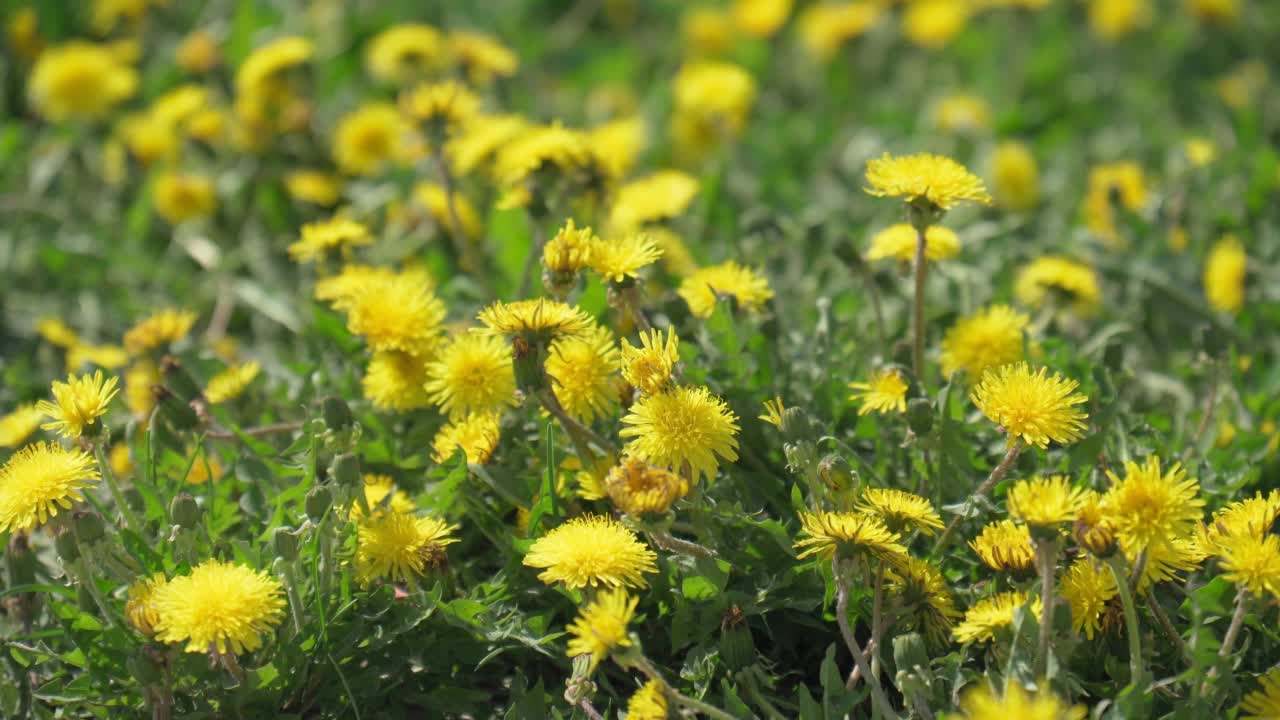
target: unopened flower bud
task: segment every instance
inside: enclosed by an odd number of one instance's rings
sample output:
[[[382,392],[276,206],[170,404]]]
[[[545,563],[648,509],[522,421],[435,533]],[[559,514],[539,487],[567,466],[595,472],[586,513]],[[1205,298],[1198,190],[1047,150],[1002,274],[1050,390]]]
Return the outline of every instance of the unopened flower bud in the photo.
[[[176,495],[170,503],[170,516],[174,524],[186,529],[192,529],[199,525],[202,515],[202,509],[193,496],[188,493],[183,492]]]
[[[164,386],[185,403],[202,396],[202,388],[184,367],[179,359],[170,355],[165,355],[160,362],[160,369],[164,379]]]
[[[311,488],[306,495],[305,502],[305,510],[308,517],[312,522],[320,522],[332,505],[332,493],[325,485],[318,485]]]
[[[64,565],[73,563],[80,558],[80,553],[75,532],[64,531],[55,537],[55,548]]]
[[[913,398],[907,402],[906,416],[909,428],[917,435],[924,435],[930,432],[934,424],[935,416],[935,410],[932,402],[926,398]]]
[[[277,556],[287,561],[292,561],[297,558],[300,546],[300,537],[298,533],[286,527],[279,527],[274,531],[273,538],[273,543]]]
[[[818,475],[829,490],[833,492],[843,492],[849,490],[853,485],[853,475],[847,462],[842,456],[835,454],[828,454],[819,461],[818,468]]]
[[[193,408],[185,401],[164,386],[157,385],[152,388],[161,415],[174,430],[185,431],[194,429],[199,423],[199,417]]]
[[[338,431],[345,430],[353,424],[354,418],[348,405],[343,398],[336,396],[328,396],[322,400],[322,413],[325,424],[329,429]]]
[[[360,467],[359,457],[350,453],[343,453],[334,457],[329,469],[329,475],[339,486],[348,489],[362,487],[363,482]]]
[[[87,545],[97,542],[104,536],[105,532],[102,519],[97,513],[87,512],[74,517],[74,531],[76,539]]]

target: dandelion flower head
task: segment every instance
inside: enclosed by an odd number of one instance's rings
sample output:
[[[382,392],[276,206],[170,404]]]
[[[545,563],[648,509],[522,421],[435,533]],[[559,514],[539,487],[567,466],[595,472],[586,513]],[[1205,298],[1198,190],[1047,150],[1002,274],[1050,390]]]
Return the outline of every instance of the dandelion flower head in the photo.
[[[967,202],[990,204],[991,198],[982,181],[957,162],[947,157],[925,153],[895,157],[885,153],[881,158],[869,160],[865,176],[869,186],[865,189],[869,194],[884,197],[898,197],[909,203],[925,202],[942,210],[948,210]]]
[[[1051,441],[1064,444],[1076,441],[1083,437],[1087,414],[1076,407],[1088,401],[1086,396],[1075,392],[1079,383],[1056,374],[1050,375],[1045,367],[1033,372],[1025,361],[985,371],[980,383],[971,390],[971,399],[982,412],[1008,434],[1010,446],[1018,440],[1045,449]]]
[[[393,582],[415,582],[432,569],[439,567],[446,561],[446,547],[458,540],[450,535],[457,527],[436,518],[417,516],[403,512],[390,511],[377,514],[360,522],[357,528],[357,551],[355,559],[355,577],[365,588],[376,580],[385,578]]]
[[[638,599],[630,596],[624,589],[614,588],[602,592],[582,609],[576,619],[567,628],[571,636],[567,650],[568,657],[590,656],[589,672],[594,670],[600,661],[607,658],[614,649],[630,647],[632,643],[628,631],[628,626],[634,614]]]
[[[702,268],[683,280],[678,293],[686,302],[694,315],[700,318],[707,318],[711,316],[719,299],[727,296],[748,313],[758,313],[774,295],[766,278],[752,269],[732,261],[727,261],[718,265]]]
[[[679,360],[679,339],[674,329],[668,326],[665,339],[661,330],[653,329],[640,332],[640,347],[633,346],[624,338],[621,345],[621,371],[624,379],[643,393],[654,394],[661,392],[670,382]]]
[[[84,434],[85,428],[94,424],[107,410],[110,402],[117,393],[118,377],[104,377],[99,369],[93,375],[69,376],[66,382],[54,381],[52,385],[53,401],[41,400],[38,406],[41,412],[54,420],[41,426],[44,430],[54,431],[66,438],[76,438]]]
[[[943,374],[949,377],[962,370],[971,382],[979,381],[987,370],[1021,361],[1025,356],[1025,332],[1031,321],[1029,316],[1006,305],[992,305],[960,319],[946,331],[942,343],[940,358]]]
[[[189,574],[173,578],[154,592],[151,603],[156,613],[156,638],[164,642],[184,644],[185,650],[192,653],[216,652],[226,654],[257,650],[262,644],[262,637],[282,620],[284,603],[282,585],[270,575],[236,563],[208,560],[194,567]]]
[[[618,434],[628,439],[625,450],[632,455],[655,465],[673,470],[694,480],[715,477],[721,459],[732,462],[737,460],[737,416],[722,399],[714,395],[706,387],[678,387],[653,395],[645,395],[636,402],[622,421],[626,426]]]
[[[912,262],[918,241],[917,232],[910,224],[900,223],[879,232],[872,237],[871,246],[865,255],[868,261],[876,261],[886,259],[893,259],[903,262]],[[938,261],[953,258],[959,253],[960,247],[959,239],[955,232],[947,228],[937,225],[928,227],[926,234],[925,258],[930,261]]]
[[[855,382],[849,384],[850,389],[857,391],[851,395],[850,399],[861,403],[858,413],[860,416],[875,412],[883,414],[896,413],[901,414],[906,412],[906,396],[908,389],[908,383],[900,371],[891,368],[874,372],[866,382]]]
[[[55,443],[38,442],[26,446],[11,455],[0,468],[0,531],[25,531],[42,524],[62,510],[70,509],[75,501],[82,496],[82,489],[93,486],[99,478],[99,472],[93,457],[82,450],[69,450]]]
[[[570,589],[638,587],[646,586],[643,574],[656,572],[656,555],[630,530],[611,518],[598,515],[587,515],[574,518],[555,528],[535,541],[524,560],[524,565],[543,569],[538,578],[547,584],[562,583]]]

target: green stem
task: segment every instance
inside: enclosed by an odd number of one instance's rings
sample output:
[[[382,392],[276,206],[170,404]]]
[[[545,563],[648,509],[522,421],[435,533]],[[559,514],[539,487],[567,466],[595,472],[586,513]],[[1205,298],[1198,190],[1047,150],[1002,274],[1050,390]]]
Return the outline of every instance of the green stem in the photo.
[[[115,502],[121,511],[125,527],[141,533],[145,527],[125,500],[124,496],[120,489],[104,450],[104,443],[100,442],[93,443],[95,457],[100,467],[101,474]]]
[[[1123,569],[1121,557],[1117,554],[1111,557],[1108,562],[1120,596],[1125,620],[1129,647],[1129,658],[1131,678],[1130,684],[1139,689],[1144,683],[1144,673],[1141,645],[1141,632],[1134,597],[1129,585],[1129,581]]]
[[[1048,540],[1042,539],[1037,542],[1037,552],[1041,577],[1041,596],[1042,608],[1040,617],[1038,642],[1033,669],[1037,681],[1047,676],[1054,612],[1054,584],[1058,546],[1057,539]]]
[[[639,670],[652,680],[660,684],[666,695],[680,705],[719,720],[739,720],[728,713],[720,709],[684,694],[678,691],[668,683],[657,668],[648,658],[638,651],[630,660]]]
[[[925,288],[927,272],[927,261],[926,257],[927,241],[926,230],[922,227],[916,227],[917,239],[914,256],[914,285],[912,362],[913,372],[918,382],[924,383],[925,314]]]
[[[848,618],[849,586],[838,557],[832,561],[837,603],[836,612],[838,625],[843,638],[862,676],[866,678],[870,693],[874,716],[878,718],[888,718],[896,720],[897,716],[893,711],[881,685],[874,678],[863,651],[854,634]]]
[[[1225,634],[1218,654],[1220,658],[1225,659],[1230,656],[1237,638],[1242,628],[1247,611],[1248,592],[1242,587],[1237,594],[1234,611],[1228,628]],[[1200,691],[1201,696],[1207,695],[1210,689],[1211,681],[1217,674],[1216,667],[1210,669]]]
[[[537,393],[538,398],[545,409],[556,418],[569,436],[579,454],[579,458],[585,468],[589,466],[597,457],[590,447],[593,443],[603,450],[608,450],[609,446],[605,441],[588,428],[570,416],[560,403],[551,390],[545,389]]]
[[[968,501],[970,505],[980,498],[985,497],[1004,476],[1012,466],[1022,449],[1022,440],[1014,438],[1001,462],[992,471],[987,478],[973,493]],[[949,541],[963,517],[962,515],[956,515],[946,528],[935,544],[931,554],[936,556],[947,547]]]
[[[678,538],[667,532],[657,531],[652,531],[648,534],[654,545],[670,552],[685,554],[696,557],[716,558],[719,554],[711,549],[697,543]]]

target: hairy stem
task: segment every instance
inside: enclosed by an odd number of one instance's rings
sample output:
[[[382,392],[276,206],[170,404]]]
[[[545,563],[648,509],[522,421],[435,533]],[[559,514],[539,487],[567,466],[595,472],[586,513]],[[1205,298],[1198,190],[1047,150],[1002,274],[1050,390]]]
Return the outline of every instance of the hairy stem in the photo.
[[[882,687],[873,677],[862,648],[857,641],[848,618],[849,586],[839,558],[832,560],[837,602],[836,613],[840,632],[862,675],[868,679],[874,715],[879,718],[896,718]]]
[[[1112,556],[1108,562],[1121,599],[1126,627],[1126,633],[1129,645],[1131,682],[1135,687],[1139,685],[1144,674],[1139,621],[1133,594],[1130,589],[1129,583],[1122,566],[1122,560],[1118,554]]]
[[[986,496],[1007,473],[1020,453],[1023,447],[1021,440],[1014,437],[1004,457],[1001,461],[992,471],[984,482],[970,495],[969,504],[977,500]],[[935,544],[931,554],[935,556],[945,549],[963,517],[961,514],[953,518]]]
[[[108,487],[111,494],[123,517],[125,527],[139,532],[143,531],[145,526],[133,511],[126,501],[113,472],[104,450],[105,442],[93,442],[95,457],[100,467],[101,474]]]
[[[917,239],[913,264],[914,270],[913,333],[912,358],[913,372],[918,382],[924,382],[925,316],[925,284],[927,272],[926,250],[927,246],[927,236],[924,228],[916,227]]]
[[[717,552],[698,543],[678,538],[666,532],[652,531],[648,534],[654,545],[670,552],[690,555],[696,557],[718,558]]]
[[[1237,594],[1234,611],[1228,628],[1223,638],[1219,653],[1219,657],[1224,659],[1230,656],[1243,625],[1247,610],[1248,592],[1242,587]],[[1212,679],[1217,675],[1217,667],[1210,669],[1201,688],[1201,695],[1207,695],[1210,689]]]
[[[1042,611],[1040,616],[1038,642],[1033,669],[1036,680],[1046,677],[1048,668],[1054,612],[1054,582],[1057,563],[1058,541],[1040,539],[1037,544],[1037,557],[1040,566]]]

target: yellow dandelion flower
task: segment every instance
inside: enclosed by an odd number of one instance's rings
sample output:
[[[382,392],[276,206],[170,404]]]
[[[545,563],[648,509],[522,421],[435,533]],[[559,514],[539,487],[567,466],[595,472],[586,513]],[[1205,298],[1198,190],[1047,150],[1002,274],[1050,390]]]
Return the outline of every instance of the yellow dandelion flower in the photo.
[[[572,275],[585,268],[590,264],[592,254],[597,238],[590,227],[577,228],[573,219],[567,219],[564,226],[544,245],[542,258],[545,267],[551,272]]]
[[[1203,137],[1190,137],[1183,141],[1183,151],[1191,167],[1202,168],[1210,164],[1216,159],[1218,152],[1216,144],[1210,139]]]
[[[92,365],[111,370],[116,370],[128,364],[129,357],[124,348],[116,345],[86,345],[82,344],[68,348],[66,360],[68,370],[76,370],[85,365]]]
[[[153,388],[163,384],[163,378],[155,364],[148,360],[141,360],[136,362],[124,373],[125,383],[125,402],[136,421],[145,423],[154,409],[156,402]]]
[[[34,7],[15,7],[12,12],[5,26],[5,38],[8,47],[12,49],[15,55],[23,61],[29,63],[35,60],[44,49],[44,41],[40,35],[39,20],[39,15]]]
[[[404,23],[388,27],[370,40],[365,52],[365,67],[370,76],[379,81],[394,84],[405,84],[424,78],[445,64],[447,50],[444,38],[436,28],[426,24]]]
[[[900,536],[888,528],[878,516],[857,512],[804,512],[800,514],[802,537],[794,543],[800,560],[814,555],[821,559],[844,558],[859,556],[871,557],[898,566],[908,557],[906,548],[900,544]]]
[[[656,465],[669,468],[695,481],[704,476],[709,479],[715,476],[721,458],[731,462],[737,461],[737,417],[722,399],[714,395],[706,387],[679,387],[657,394],[644,396],[631,407],[631,412],[621,420],[626,426],[618,434],[628,439],[625,449],[628,453]]]
[[[507,302],[497,302],[481,310],[477,317],[486,327],[486,333],[501,335],[523,335],[527,334],[557,336],[582,334],[593,327],[592,321],[580,308],[544,298]]]
[[[1029,316],[1006,305],[994,305],[982,309],[971,315],[959,319],[944,335],[940,357],[943,374],[949,377],[962,370],[971,382],[980,379],[987,370],[1021,361],[1025,356],[1025,333],[1030,321]]]
[[[365,473],[363,478],[366,503],[374,516],[384,511],[399,513],[411,514],[416,508],[414,502],[402,491],[396,489],[393,478],[387,475]],[[365,516],[362,506],[358,502],[352,504],[349,515],[353,519],[359,519]]]
[[[1196,480],[1188,478],[1180,463],[1175,462],[1162,472],[1160,457],[1151,454],[1142,465],[1132,461],[1125,462],[1123,478],[1109,469],[1106,473],[1112,485],[1103,496],[1102,509],[1123,549],[1136,555],[1151,546],[1179,538],[1190,537],[1202,516],[1204,501],[1198,497],[1199,486]]]
[[[599,325],[581,334],[559,338],[552,342],[544,369],[551,380],[554,394],[559,402],[572,417],[589,422],[597,417],[608,416],[611,407],[619,398],[618,372],[620,367],[619,352],[613,335],[607,326]]]
[[[452,234],[461,233],[464,237],[473,239],[479,237],[482,231],[482,222],[476,209],[464,195],[456,191],[452,195],[452,211],[450,207],[450,200],[442,185],[435,183],[421,183],[415,186],[413,193],[414,200],[426,210],[437,226]],[[455,210],[457,215],[457,222],[461,227],[455,229],[453,217]]]
[[[953,629],[953,638],[962,644],[991,641],[995,639],[997,633],[1013,624],[1017,610],[1027,605],[1032,617],[1039,618],[1041,611],[1041,602],[1038,597],[1031,599],[1029,604],[1027,594],[1020,591],[1010,591],[996,594],[980,601],[964,613],[963,621]]]
[[[329,208],[338,202],[343,189],[343,180],[335,174],[320,170],[308,169],[292,170],[284,176],[285,188],[290,197],[297,201]]]
[[[1114,575],[1109,568],[1089,557],[1085,556],[1077,559],[1066,572],[1061,581],[1060,593],[1070,607],[1073,627],[1076,632],[1083,632],[1090,641],[1100,629],[1102,617],[1107,605],[1118,593]]]
[[[432,398],[424,386],[429,380],[426,358],[396,351],[375,352],[369,362],[361,382],[363,397],[371,402],[377,409],[401,412],[428,407],[432,404]]]
[[[1006,498],[1009,514],[1016,519],[1034,528],[1049,528],[1073,522],[1086,497],[1083,489],[1072,487],[1069,479],[1061,475],[1019,480],[1009,491]]]
[[[673,373],[679,361],[679,340],[674,329],[668,326],[665,340],[660,330],[654,329],[640,332],[640,347],[632,346],[624,337],[621,347],[621,371],[625,381],[645,394],[655,394],[664,390],[672,379]]]
[[[628,701],[626,714],[627,720],[669,720],[669,707],[663,687],[658,681],[650,680],[632,695]]]
[[[444,304],[434,295],[432,281],[423,271],[407,270],[398,273],[380,282],[363,284],[356,290],[347,309],[348,328],[353,334],[363,336],[368,346],[376,352],[399,351],[415,355],[427,355],[433,352],[438,344],[446,311]]]
[[[54,318],[44,318],[37,323],[36,328],[37,333],[48,343],[66,349],[80,345],[81,341],[77,333],[61,320]]]
[[[529,124],[524,118],[514,115],[493,115],[472,118],[449,139],[445,146],[445,151],[453,169],[462,175],[470,173],[491,157],[501,148],[528,128]]]
[[[910,41],[920,47],[932,50],[940,49],[965,28],[971,13],[970,3],[965,0],[915,0],[906,9],[902,18],[902,34]]]
[[[968,544],[985,565],[995,570],[1014,572],[1026,572],[1035,568],[1035,547],[1027,526],[1016,524],[1008,519],[991,523],[984,527],[978,536]]]
[[[883,197],[898,197],[909,203],[925,202],[942,210],[948,210],[967,202],[990,204],[991,198],[981,180],[951,158],[926,153],[894,157],[886,153],[881,158],[869,160],[865,177],[870,186],[865,191],[871,195]]]
[[[1209,523],[1201,527],[1198,534],[1202,545],[1210,548],[1219,540],[1231,537],[1248,535],[1261,538],[1270,533],[1276,520],[1280,515],[1280,490],[1273,490],[1267,494],[1257,493],[1253,497],[1231,503],[1214,513]]]
[[[1186,0],[1185,5],[1188,11],[1192,14],[1202,23],[1212,25],[1228,25],[1234,23],[1240,18],[1242,11],[1242,0]]]
[[[655,241],[663,251],[662,264],[667,272],[676,276],[688,276],[698,272],[698,265],[684,240],[679,235],[668,228],[661,226],[650,226],[645,230]]]
[[[203,485],[211,481],[215,482],[221,479],[223,472],[223,467],[217,458],[202,453],[201,457],[191,464],[184,481],[191,485]]]
[[[218,41],[212,33],[207,30],[197,29],[184,36],[174,51],[174,59],[177,65],[187,72],[194,74],[206,73],[210,71],[221,63],[221,50]]]
[[[1141,211],[1146,204],[1150,195],[1142,167],[1132,161],[1098,165],[1091,169],[1084,204],[1085,222],[1090,231],[1110,247],[1117,248],[1123,246],[1123,240],[1117,229],[1115,212],[1118,207],[1134,213]]]
[[[337,216],[323,221],[304,224],[301,230],[301,238],[288,247],[288,254],[293,261],[300,263],[314,263],[324,260],[332,251],[339,250],[345,256],[351,248],[371,245],[374,239],[366,226],[360,223],[344,217]]]
[[[642,460],[625,456],[621,462],[610,470],[604,481],[604,490],[617,509],[628,514],[658,514],[666,512],[674,502],[685,495],[689,489],[687,481],[672,472],[650,466]]]
[[[357,548],[355,560],[355,577],[365,588],[380,578],[395,582],[415,583],[430,571],[446,563],[446,547],[458,540],[450,535],[457,527],[436,518],[415,516],[407,513],[392,511],[379,513],[360,521],[357,527]]]
[[[1084,437],[1086,413],[1075,407],[1088,401],[1087,396],[1074,392],[1079,383],[1056,374],[1049,375],[1046,367],[1033,372],[1025,361],[985,371],[980,383],[971,390],[970,399],[985,415],[1008,434],[1010,446],[1018,440],[1046,449],[1050,441],[1065,445]]]
[[[772,36],[784,25],[790,14],[795,0],[735,0],[732,10],[735,26],[748,36],[764,38]]]
[[[997,204],[1007,209],[1017,211],[1026,211],[1032,209],[1039,203],[1040,195],[1039,166],[1036,159],[1030,148],[1024,143],[1016,141],[1006,141],[999,144],[992,153],[990,164],[994,196]]]
[[[330,303],[335,310],[344,311],[350,307],[352,301],[364,286],[388,281],[396,275],[396,271],[390,268],[353,264],[347,264],[336,274],[320,279],[316,284],[313,295],[318,300]]]
[[[161,174],[156,178],[153,190],[153,202],[156,212],[169,223],[176,224],[212,215],[217,207],[216,191],[212,180],[202,174],[167,172]]]
[[[1131,567],[1136,567],[1140,555],[1145,554],[1145,565],[1143,573],[1137,584],[1137,591],[1144,592],[1152,585],[1165,582],[1180,581],[1179,574],[1196,570],[1207,557],[1206,553],[1191,538],[1175,538],[1150,544],[1145,549],[1123,548],[1123,555]]]
[[[1173,253],[1180,254],[1184,253],[1188,249],[1189,243],[1189,236],[1185,227],[1179,226],[1173,226],[1169,231],[1166,242],[1169,248]]]
[[[522,563],[527,566],[544,569],[538,578],[546,584],[562,583],[570,589],[599,588],[643,587],[647,585],[642,575],[656,572],[656,556],[634,533],[612,518],[591,514],[571,519],[536,540],[530,548]]]
[[[59,509],[70,509],[75,501],[82,496],[82,488],[91,487],[99,478],[99,472],[92,456],[80,450],[69,450],[52,443],[38,442],[26,446],[11,455],[0,468],[0,532],[29,530],[58,515]]]
[[[312,44],[306,39],[295,36],[287,36],[275,40],[252,51],[241,64],[237,70],[235,84],[237,93],[243,95],[258,95],[271,94],[283,75],[309,61],[313,53]]]
[[[742,67],[726,62],[703,60],[684,64],[673,79],[674,110],[672,133],[678,147],[695,154],[715,145],[720,141],[737,136],[743,129],[756,98],[757,88],[755,78]]]
[[[450,57],[466,71],[471,81],[477,84],[486,84],[496,77],[512,77],[518,69],[519,59],[515,53],[490,35],[467,31],[452,31],[446,40]]]
[[[439,406],[441,412],[454,419],[469,414],[496,411],[512,403],[516,387],[510,349],[497,337],[468,333],[454,338],[442,348],[436,359],[426,366],[427,378],[425,389],[432,402]]]
[[[1250,714],[1241,716],[1243,720],[1273,720],[1280,716],[1280,668],[1275,668],[1258,678],[1259,688],[1245,695],[1240,704],[1239,708],[1240,712]]]
[[[681,17],[681,35],[688,50],[692,55],[703,56],[714,56],[722,54],[732,45],[734,33],[733,22],[728,8],[705,6],[687,6]]]
[[[707,318],[711,316],[720,297],[731,297],[740,308],[750,313],[760,312],[766,303],[774,296],[767,279],[752,269],[732,261],[727,261],[721,264],[700,269],[683,280],[678,293],[686,302],[694,315],[701,318]]]
[[[937,567],[926,561],[908,557],[887,569],[887,597],[907,630],[920,631],[934,647],[944,647],[949,640],[954,619],[960,615],[946,579]]]
[[[412,132],[412,128],[393,105],[386,103],[371,103],[360,107],[340,119],[332,138],[333,157],[338,167],[346,174],[370,176],[378,174],[390,164],[402,162],[408,158]]]
[[[401,109],[410,117],[420,122],[435,124],[442,130],[456,128],[479,112],[481,101],[470,89],[455,80],[447,80],[442,82],[421,84],[402,96],[400,102]]]
[[[865,256],[868,261],[876,261],[890,258],[905,262],[913,262],[918,239],[916,230],[909,224],[902,223],[894,225],[877,233],[872,237],[871,246]],[[960,248],[959,238],[953,230],[939,226],[930,226],[926,232],[925,253],[927,260],[934,261],[946,260],[958,255]]]
[[[558,124],[542,126],[528,126],[519,131],[517,135],[499,148],[495,160],[495,175],[505,186],[517,186],[544,167],[555,168],[564,173],[585,167],[590,159],[590,151],[583,133],[577,130],[568,129]]]
[[[1094,270],[1088,266],[1060,256],[1042,256],[1020,270],[1015,281],[1015,295],[1021,303],[1033,308],[1040,308],[1052,299],[1060,299],[1071,303],[1074,311],[1081,316],[1091,316],[1099,304],[1100,294],[1097,276]]]
[[[1212,552],[1219,557],[1219,565],[1224,572],[1222,577],[1242,590],[1258,598],[1264,594],[1280,597],[1280,537],[1269,535],[1262,537],[1254,535],[1237,535],[1227,537],[1217,542]]]
[[[205,398],[211,404],[219,404],[233,399],[242,394],[258,375],[260,371],[260,364],[254,361],[249,361],[228,367],[210,379],[204,391]]]
[[[1248,258],[1240,241],[1233,235],[1225,235],[1215,243],[1206,262],[1203,277],[1203,282],[1206,296],[1211,307],[1221,312],[1237,313],[1243,308],[1245,300],[1245,281],[1248,263]]]
[[[45,412],[39,407],[39,403],[32,402],[17,406],[12,411],[0,418],[0,447],[9,448],[18,446],[39,429],[45,416]]]
[[[633,644],[628,632],[628,626],[634,614],[638,599],[630,596],[625,590],[616,588],[602,592],[582,609],[576,619],[567,628],[571,636],[567,650],[568,657],[590,656],[588,673],[594,671],[600,661],[606,658],[616,649],[629,647]]]
[[[1088,16],[1091,30],[1104,40],[1114,41],[1146,25],[1151,20],[1152,10],[1150,0],[1090,0]]]
[[[640,270],[658,260],[664,252],[652,237],[645,233],[633,232],[614,239],[595,241],[590,256],[590,267],[606,281],[617,284],[638,277]]]
[[[797,27],[806,50],[819,60],[826,61],[832,59],[844,44],[864,34],[876,25],[884,14],[882,6],[873,0],[854,2],[819,2],[806,7],[797,19]]]
[[[127,588],[126,603],[124,612],[126,620],[138,632],[149,637],[154,636],[159,618],[153,603],[157,591],[164,587],[168,582],[164,573],[158,572],[148,576],[139,578]]]
[[[438,463],[447,462],[458,451],[464,453],[467,463],[482,465],[487,463],[498,444],[500,438],[499,417],[497,413],[475,413],[450,421],[438,431],[432,442],[432,459]]]
[[[617,188],[609,217],[609,227],[616,231],[623,232],[637,228],[646,223],[665,221],[683,214],[688,208],[699,190],[699,180],[688,173],[676,170],[661,170],[631,181]]]
[[[285,604],[281,584],[268,574],[231,562],[208,560],[194,567],[188,575],[175,577],[154,591],[151,602],[156,614],[156,639],[168,643],[185,643],[185,651],[193,653],[241,653],[258,649],[262,644],[262,637],[281,621]]]
[[[92,425],[107,411],[109,403],[117,393],[118,378],[114,376],[106,378],[100,370],[91,375],[69,375],[66,383],[54,381],[52,385],[53,402],[44,400],[38,403],[39,410],[54,421],[42,425],[43,429],[53,431],[65,437],[74,439],[83,435],[86,427]]]
[[[1084,489],[1081,502],[1077,510],[1076,517],[1072,530],[1073,537],[1081,547],[1099,557],[1110,557],[1115,550],[1115,540],[1112,526],[1103,510],[1102,503],[1102,495],[1091,489]]]
[[[918,530],[927,535],[932,535],[938,529],[942,528],[943,524],[932,503],[927,499],[918,495],[897,489],[873,488],[866,488],[858,498],[856,506],[860,511],[879,518],[894,532],[905,532],[909,530]]]
[[[997,695],[985,684],[967,692],[961,702],[962,715],[953,716],[956,720],[1084,720],[1088,710],[1083,706],[1067,704],[1045,689],[1032,695],[1015,682],[1006,684],[1003,697]]]
[[[49,48],[38,56],[27,83],[28,95],[32,105],[42,116],[54,122],[61,122],[80,119],[92,120],[105,116],[114,106],[135,94],[138,84],[137,73],[117,58],[107,46],[78,41],[71,42]]]
[[[1219,96],[1228,107],[1239,110],[1249,106],[1268,81],[1269,71],[1265,63],[1255,59],[1243,61],[1217,80],[1216,89]]]
[[[986,101],[980,97],[963,93],[946,96],[936,104],[933,110],[933,121],[939,129],[949,132],[967,134],[988,130],[992,124],[992,116],[990,107]]]
[[[866,382],[857,382],[849,383],[848,388],[858,391],[850,395],[849,399],[860,403],[859,416],[865,415],[874,411],[883,414],[896,413],[901,414],[906,412],[906,396],[908,389],[908,384],[903,374],[894,368],[874,372]]]

